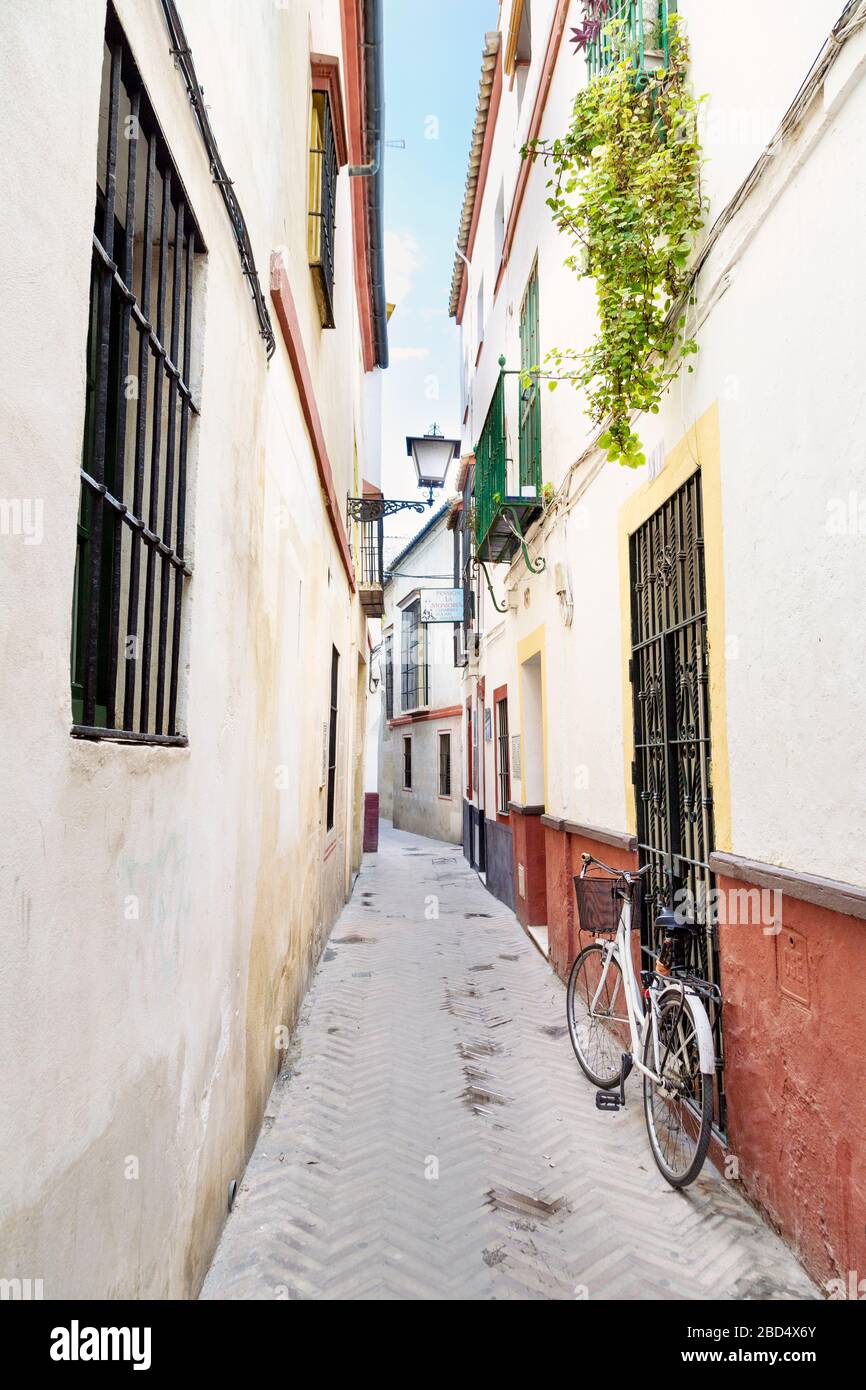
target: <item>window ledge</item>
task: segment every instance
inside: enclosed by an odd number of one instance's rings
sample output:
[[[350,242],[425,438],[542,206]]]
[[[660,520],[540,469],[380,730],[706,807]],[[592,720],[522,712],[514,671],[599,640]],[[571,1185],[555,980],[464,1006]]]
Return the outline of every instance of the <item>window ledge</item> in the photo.
[[[144,745],[178,748],[187,748],[189,742],[186,735],[167,735],[151,734],[119,729],[110,729],[94,726],[72,725],[70,733],[73,738],[98,742],[109,742],[121,744]]]

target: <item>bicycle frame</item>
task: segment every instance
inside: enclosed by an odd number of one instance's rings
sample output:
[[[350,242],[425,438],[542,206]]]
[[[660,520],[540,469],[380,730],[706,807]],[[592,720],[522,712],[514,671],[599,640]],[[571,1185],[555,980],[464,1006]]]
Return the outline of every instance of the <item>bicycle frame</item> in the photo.
[[[711,1028],[703,1003],[694,990],[673,977],[664,985],[656,978],[649,990],[649,1008],[645,1008],[639,981],[635,971],[631,950],[632,903],[630,899],[624,899],[616,933],[612,940],[596,938],[602,946],[605,959],[598,985],[590,1005],[591,1013],[595,1012],[598,999],[606,982],[611,960],[615,958],[619,964],[624,985],[632,1061],[637,1069],[656,1083],[661,1083],[658,1029],[659,998],[670,990],[677,990],[689,996],[696,1031],[701,1073],[713,1075],[715,1071],[715,1052]],[[654,1070],[647,1067],[643,1060],[648,1026],[652,1028]]]

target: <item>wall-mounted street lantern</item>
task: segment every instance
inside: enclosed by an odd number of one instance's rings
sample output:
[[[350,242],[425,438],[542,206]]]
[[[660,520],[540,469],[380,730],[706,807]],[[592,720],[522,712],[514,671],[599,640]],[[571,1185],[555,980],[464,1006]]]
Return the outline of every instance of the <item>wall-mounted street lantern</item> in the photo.
[[[413,459],[419,488],[428,489],[426,504],[421,500],[390,499],[375,495],[347,498],[347,519],[361,523],[355,558],[359,592],[364,610],[370,617],[381,616],[384,612],[383,584],[384,580],[383,553],[384,543],[383,518],[399,511],[409,509],[422,513],[433,504],[434,490],[443,488],[451,460],[459,454],[459,440],[445,438],[434,423],[423,437],[407,437],[407,452]]]
[[[460,440],[444,438],[437,425],[433,424],[425,435],[407,438],[407,454],[412,457],[419,487],[428,489],[426,507],[433,507],[434,490],[443,488],[450,462],[459,454]],[[416,500],[388,499],[383,497],[370,496],[359,498],[349,497],[346,502],[349,517],[361,522],[373,521],[405,509],[411,509],[423,514],[426,503]]]
[[[417,477],[419,488],[428,488],[428,507],[432,506],[434,489],[443,487],[450,463],[459,454],[460,440],[445,439],[435,422],[424,435],[419,437],[407,437],[407,454],[412,457]]]

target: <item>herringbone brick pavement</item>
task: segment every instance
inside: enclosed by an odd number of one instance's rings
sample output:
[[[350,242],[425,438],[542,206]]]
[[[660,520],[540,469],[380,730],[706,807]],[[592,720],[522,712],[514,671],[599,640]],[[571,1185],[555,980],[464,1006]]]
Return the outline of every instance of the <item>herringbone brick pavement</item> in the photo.
[[[565,989],[507,909],[490,896],[454,846],[395,831],[383,822],[378,855],[366,861],[349,904],[336,925],[305,1002],[288,1064],[275,1085],[263,1128],[202,1292],[208,1299],[555,1299],[814,1298],[816,1293],[791,1253],[710,1165],[684,1194],[667,1187],[651,1160],[636,1081],[629,1082],[629,1106],[618,1115],[595,1110],[593,1089],[577,1067],[565,1027]]]

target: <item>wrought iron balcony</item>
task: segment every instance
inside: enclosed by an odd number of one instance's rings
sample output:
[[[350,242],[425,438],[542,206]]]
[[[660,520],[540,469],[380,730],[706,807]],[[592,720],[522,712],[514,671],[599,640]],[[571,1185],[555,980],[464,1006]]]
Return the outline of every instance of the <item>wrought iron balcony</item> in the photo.
[[[347,515],[350,522],[354,520],[357,526],[354,550],[357,584],[362,607],[367,617],[380,617],[384,615],[383,531],[383,519],[386,509],[384,499],[374,497],[366,498],[348,498]]]
[[[475,510],[474,527],[477,557],[484,562],[499,563],[509,562],[524,542],[525,531],[542,510],[540,438],[540,404],[537,379],[526,384],[522,373],[505,370],[505,357],[500,360],[500,373],[484,425],[475,449]],[[515,378],[515,416],[519,449],[517,461],[509,455],[508,413],[506,406],[506,378]]]
[[[615,45],[630,55],[640,72],[667,67],[669,62],[670,16],[676,9],[675,0],[607,0],[606,11],[599,26],[585,45],[590,78],[606,72],[613,66],[617,59],[609,27],[611,23],[623,25],[623,43]]]

